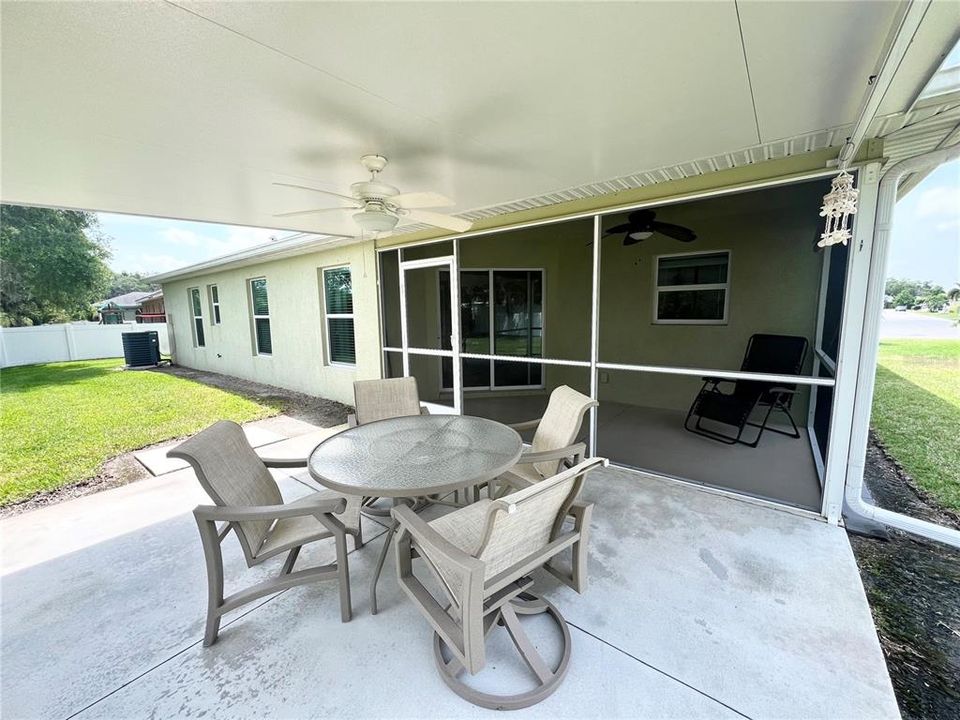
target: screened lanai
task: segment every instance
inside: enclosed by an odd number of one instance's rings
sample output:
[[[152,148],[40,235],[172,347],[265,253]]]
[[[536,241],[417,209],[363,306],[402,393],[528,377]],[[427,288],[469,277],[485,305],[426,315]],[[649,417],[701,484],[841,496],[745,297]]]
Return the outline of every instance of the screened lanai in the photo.
[[[553,389],[565,384],[600,401],[581,431],[582,439],[616,464],[819,514],[846,269],[846,247],[816,248],[822,222],[817,212],[829,181],[816,176],[807,180],[641,208],[640,220],[669,224],[638,229],[634,236],[622,230],[637,208],[464,236],[426,244],[382,249],[379,255],[385,376],[416,376],[422,399],[439,412],[461,412],[515,423],[541,416]],[[719,391],[729,395],[753,381],[775,382],[790,390],[787,407],[773,409],[755,447],[751,447],[770,408],[760,403],[751,410],[740,443],[726,443],[693,431],[687,415],[707,378],[717,378]],[[804,347],[795,375],[740,372],[747,348],[755,334],[796,338]],[[706,419],[701,428],[728,430]]]

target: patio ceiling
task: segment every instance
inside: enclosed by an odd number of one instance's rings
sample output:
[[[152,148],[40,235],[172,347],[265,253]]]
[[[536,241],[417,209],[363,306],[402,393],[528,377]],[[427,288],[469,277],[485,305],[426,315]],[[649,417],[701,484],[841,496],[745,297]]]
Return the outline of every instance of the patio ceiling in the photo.
[[[328,216],[276,219],[274,213],[330,204],[312,193],[274,188],[273,181],[302,182],[340,192],[364,176],[357,158],[376,151],[392,160],[384,178],[404,190],[434,189],[456,198],[463,212],[852,123],[897,11],[897,3],[653,3],[495,4],[481,3],[156,3],[4,3],[2,10],[2,201],[51,205],[299,230],[353,233],[354,225]],[[917,83],[903,81],[888,94],[886,111],[905,110]],[[930,67],[944,42],[931,42],[911,52],[910,67]]]

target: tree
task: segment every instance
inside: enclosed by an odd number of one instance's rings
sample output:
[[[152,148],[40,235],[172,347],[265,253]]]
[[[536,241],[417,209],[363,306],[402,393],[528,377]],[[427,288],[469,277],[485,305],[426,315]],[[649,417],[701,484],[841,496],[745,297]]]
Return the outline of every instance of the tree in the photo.
[[[113,272],[111,280],[108,289],[105,294],[105,297],[113,297],[131,292],[147,292],[159,289],[159,285],[148,281],[141,273]]]
[[[914,294],[905,289],[894,296],[893,305],[896,307],[905,306],[909,308],[915,304],[916,298]]]
[[[110,256],[109,246],[100,233],[95,214],[87,212],[6,205],[0,206],[0,325],[31,325],[90,317],[91,303],[102,298],[108,286],[110,272],[105,262]]]
[[[892,305],[897,306],[904,306],[912,308],[921,304],[925,304],[932,309],[936,306],[941,307],[946,303],[947,294],[941,286],[931,282],[892,278],[888,278],[885,287],[885,295],[893,298]]]
[[[947,295],[941,291],[920,299],[922,303],[926,305],[929,310],[933,312],[940,312],[947,304]]]
[[[960,300],[960,283],[957,283],[946,292],[947,296],[950,301],[953,302]]]

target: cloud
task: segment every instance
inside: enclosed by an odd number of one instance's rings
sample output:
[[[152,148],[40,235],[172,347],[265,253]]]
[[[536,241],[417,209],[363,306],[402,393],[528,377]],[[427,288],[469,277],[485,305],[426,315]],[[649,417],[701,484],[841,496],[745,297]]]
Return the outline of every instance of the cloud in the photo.
[[[176,246],[196,249],[196,254],[208,258],[231,253],[249,247],[269,242],[273,238],[282,234],[276,231],[243,227],[220,227],[216,229],[225,231],[225,237],[216,237],[187,228],[177,227],[164,228],[158,232],[160,243]]]
[[[181,258],[166,254],[139,254],[132,259],[128,259],[124,266],[124,270],[128,272],[135,272],[147,275],[157,274],[173,270],[182,267],[186,264]]]
[[[273,237],[283,237],[290,234],[284,231],[247,227],[212,224],[100,213],[101,228],[112,240],[113,256],[110,264],[113,269],[154,274],[168,271],[221,256],[228,255],[249,247],[270,242]]]
[[[960,217],[960,186],[936,186],[923,191],[918,199],[917,208],[917,216],[922,217]]]
[[[202,235],[191,230],[180,228],[167,228],[160,231],[158,234],[163,242],[179,246],[196,247],[200,245],[205,241],[213,242],[213,238],[206,238]]]

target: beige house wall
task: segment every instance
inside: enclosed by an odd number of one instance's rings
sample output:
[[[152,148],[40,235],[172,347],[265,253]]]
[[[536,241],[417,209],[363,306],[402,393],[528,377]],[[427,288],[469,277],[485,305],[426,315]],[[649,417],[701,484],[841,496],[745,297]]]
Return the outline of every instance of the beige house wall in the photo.
[[[163,284],[167,316],[175,342],[177,363],[187,367],[217,372],[353,404],[353,380],[380,377],[380,354],[375,262],[373,243],[364,243],[171,281]],[[320,275],[321,269],[349,265],[352,272],[357,366],[353,367],[329,365],[327,357]],[[258,277],[267,278],[273,352],[268,356],[256,354],[252,331],[249,280]],[[188,290],[194,287],[201,289],[206,346],[195,348]],[[219,290],[221,321],[219,326],[211,325],[210,297],[208,287],[215,283]]]

